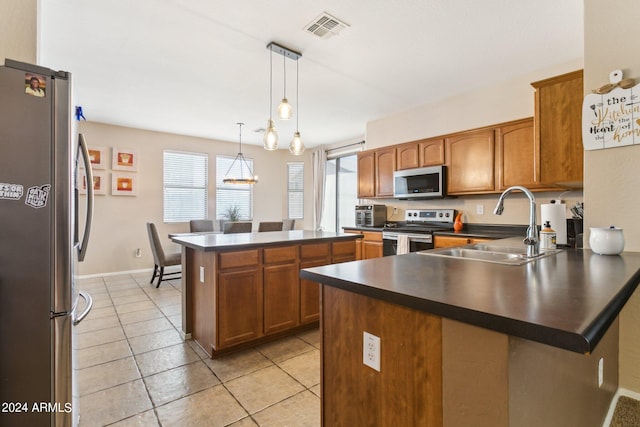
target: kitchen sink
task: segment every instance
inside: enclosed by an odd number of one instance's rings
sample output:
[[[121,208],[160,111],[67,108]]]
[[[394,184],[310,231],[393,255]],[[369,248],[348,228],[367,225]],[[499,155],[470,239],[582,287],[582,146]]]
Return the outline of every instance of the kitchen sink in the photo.
[[[422,255],[445,257],[509,265],[522,265],[529,262],[558,253],[561,250],[550,250],[542,252],[538,256],[527,257],[526,252],[526,248],[520,248],[504,247],[496,245],[480,244],[476,244],[460,247],[451,247],[417,252]]]

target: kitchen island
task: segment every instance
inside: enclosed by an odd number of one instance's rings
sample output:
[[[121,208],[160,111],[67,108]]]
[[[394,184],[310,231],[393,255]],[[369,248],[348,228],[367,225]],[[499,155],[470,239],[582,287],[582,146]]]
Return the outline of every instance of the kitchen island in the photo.
[[[322,377],[323,425],[349,425],[356,420],[375,426],[374,420],[394,421],[396,425],[467,426],[601,426],[617,386],[618,314],[640,281],[640,253],[627,253],[617,256],[600,256],[588,250],[568,249],[520,266],[430,256],[415,253],[302,270],[301,277],[321,283]],[[380,372],[363,365],[363,332],[380,337]],[[518,238],[498,241],[509,247],[522,243]]]
[[[317,326],[319,317],[319,295],[318,284],[299,277],[299,269],[328,264],[355,260],[356,235],[298,230],[269,232],[228,234],[200,233],[176,235],[171,239],[182,246],[182,327],[184,336],[193,338],[210,357],[240,349],[295,333],[301,330]]]

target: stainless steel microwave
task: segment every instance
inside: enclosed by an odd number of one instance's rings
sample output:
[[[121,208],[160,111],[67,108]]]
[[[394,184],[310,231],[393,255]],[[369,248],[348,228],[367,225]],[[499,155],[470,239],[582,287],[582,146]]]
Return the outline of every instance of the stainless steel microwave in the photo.
[[[434,199],[446,197],[446,167],[443,165],[438,166],[410,169],[397,171],[393,173],[394,182],[393,180],[394,197],[401,200],[414,199]]]

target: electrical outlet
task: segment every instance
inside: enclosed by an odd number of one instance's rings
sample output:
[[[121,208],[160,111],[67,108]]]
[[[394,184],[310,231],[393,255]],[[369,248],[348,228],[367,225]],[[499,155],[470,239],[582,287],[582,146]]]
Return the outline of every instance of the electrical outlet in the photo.
[[[601,357],[598,362],[598,386],[599,388],[602,387],[604,378],[604,361],[602,357]]]
[[[476,207],[476,214],[479,215],[484,215],[484,205],[480,204],[477,204]]]
[[[199,269],[199,278],[201,283],[205,283],[205,271],[203,266],[200,266]]]
[[[394,216],[396,213],[397,215],[398,209],[397,207],[393,207],[393,212]]]
[[[364,332],[363,335],[363,363],[368,366],[377,371],[380,372],[380,338],[374,335]]]
[[[140,247],[139,249],[138,247],[135,251],[135,257],[137,258],[141,258],[142,254]]]

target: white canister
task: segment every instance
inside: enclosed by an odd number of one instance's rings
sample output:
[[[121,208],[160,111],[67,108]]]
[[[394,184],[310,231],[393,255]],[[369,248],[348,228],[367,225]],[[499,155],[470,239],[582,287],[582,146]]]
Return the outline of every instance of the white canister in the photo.
[[[606,228],[591,227],[590,230],[589,245],[594,252],[601,255],[615,255],[619,254],[623,251],[625,243],[622,229],[613,226]]]

